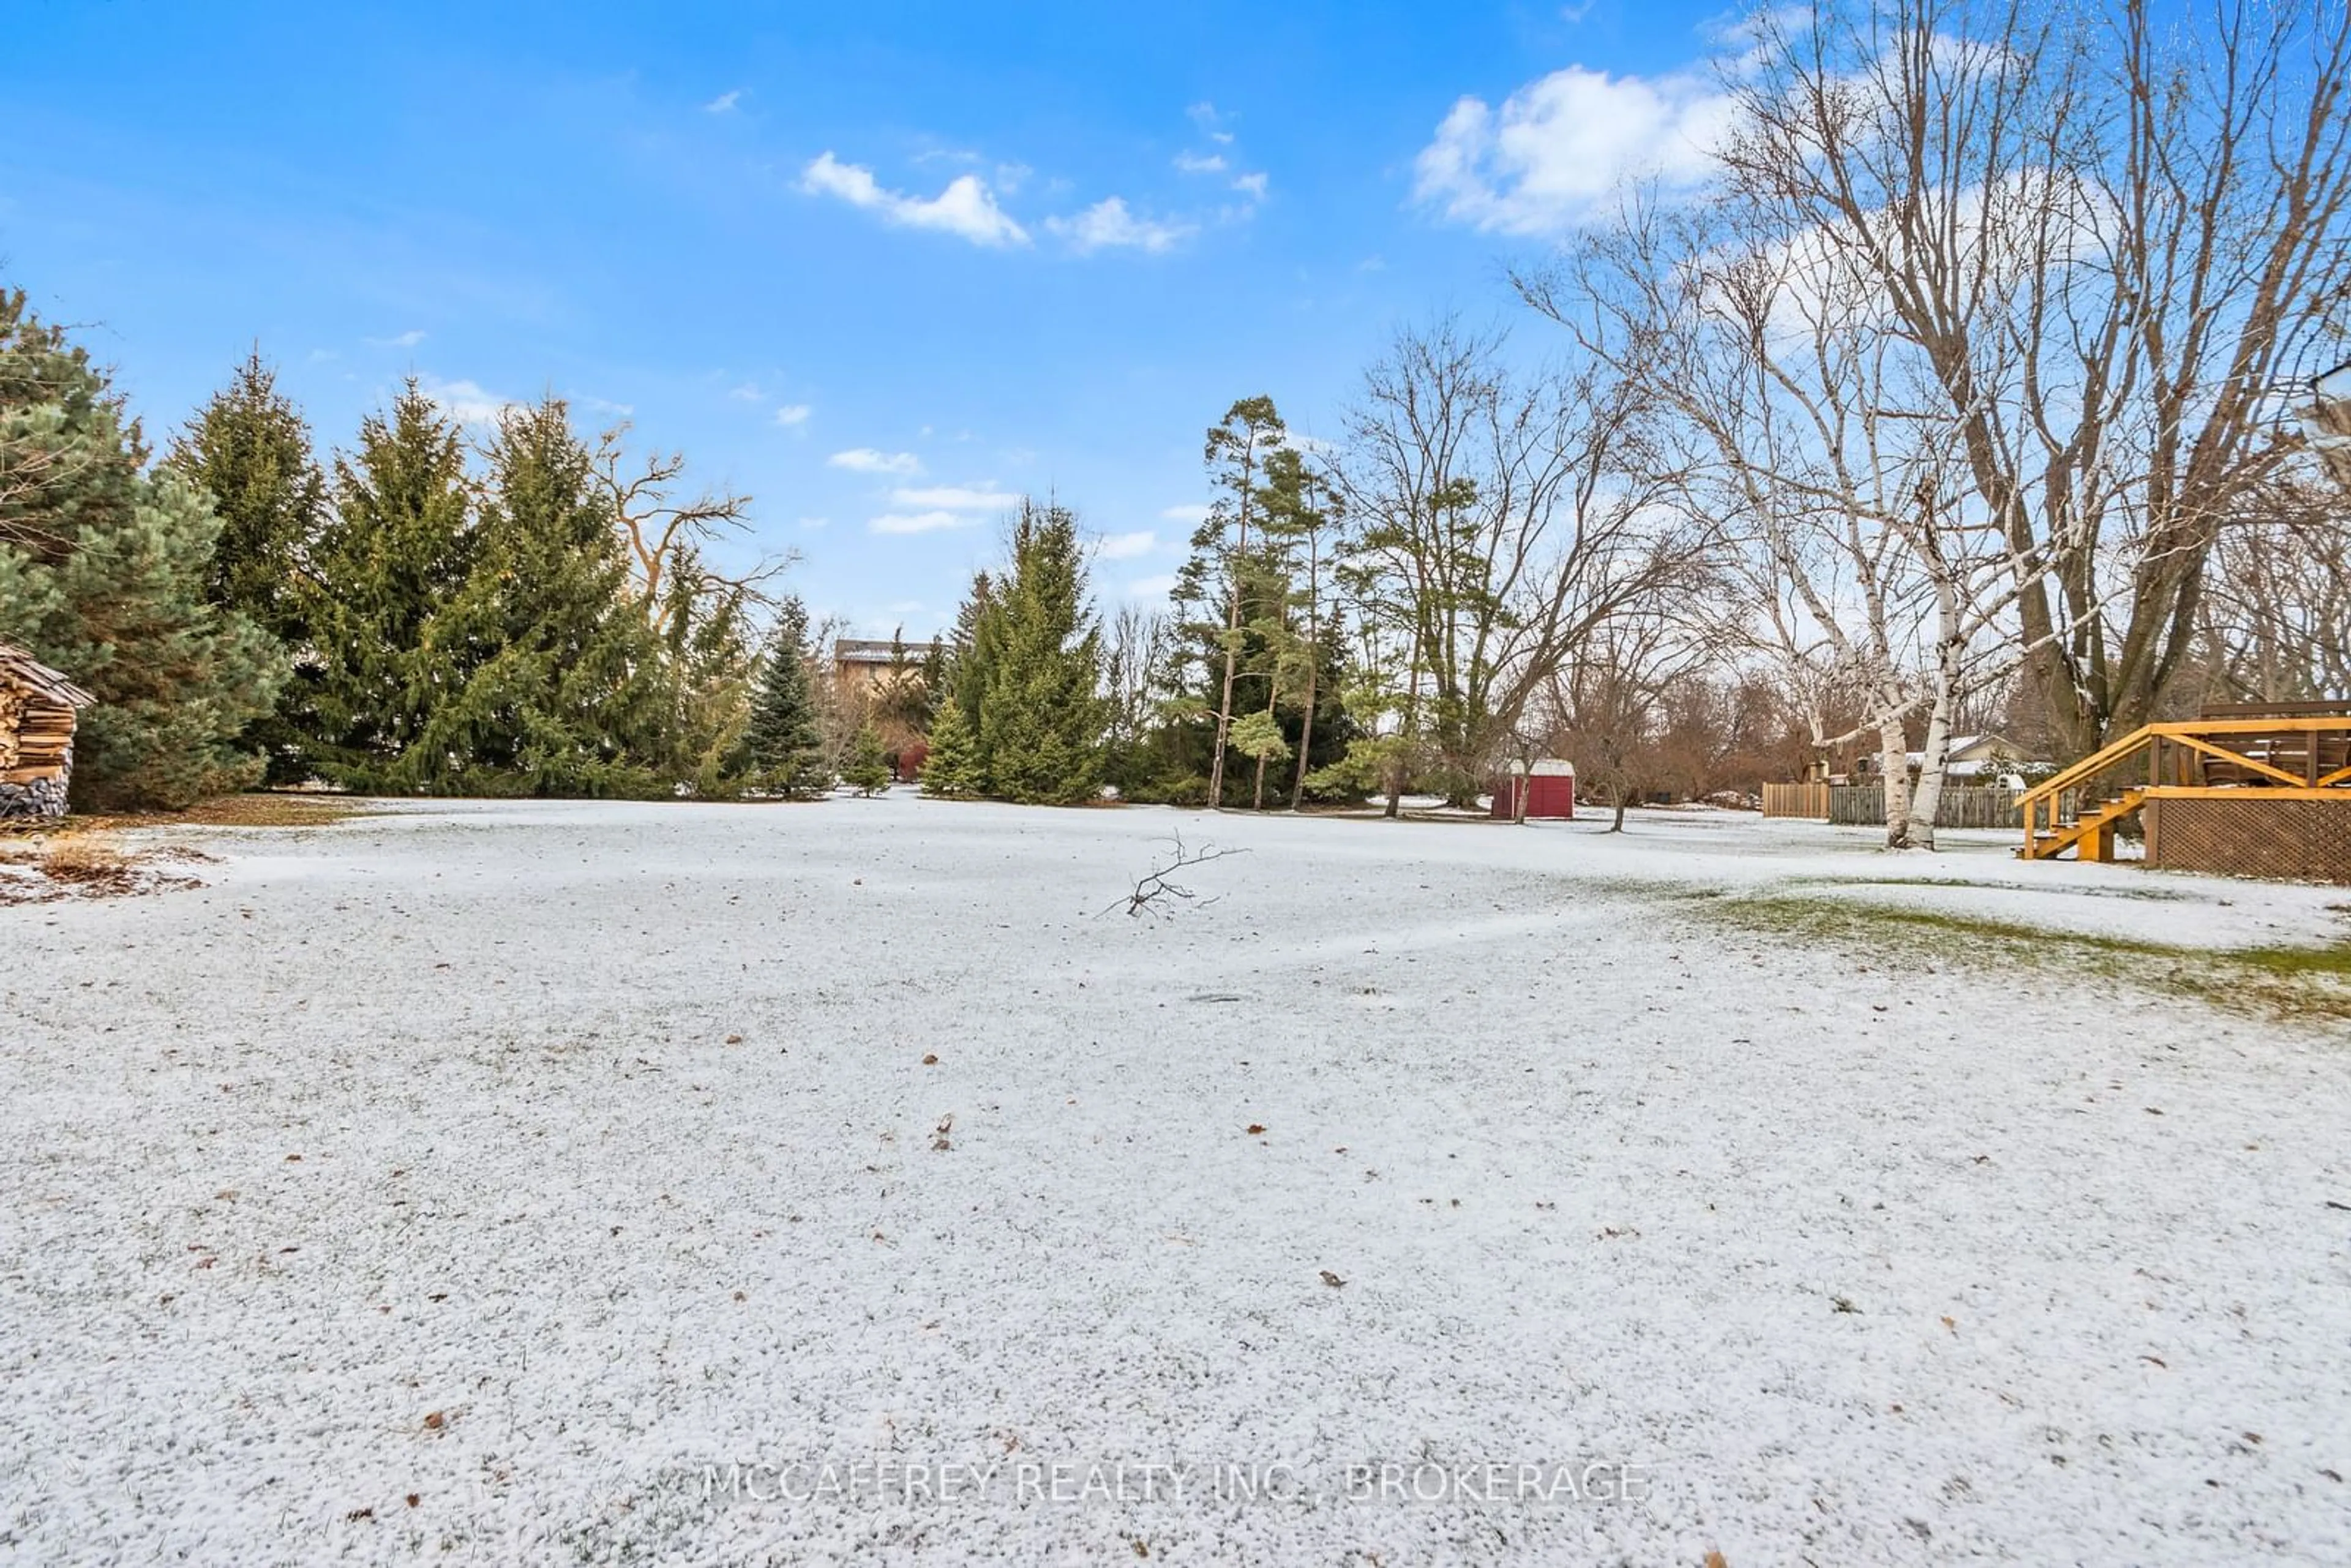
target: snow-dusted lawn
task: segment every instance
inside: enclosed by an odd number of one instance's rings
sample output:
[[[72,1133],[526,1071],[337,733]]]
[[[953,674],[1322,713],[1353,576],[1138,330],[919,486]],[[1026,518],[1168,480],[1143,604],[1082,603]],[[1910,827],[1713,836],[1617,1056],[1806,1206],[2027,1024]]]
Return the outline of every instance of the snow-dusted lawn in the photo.
[[[2068,971],[1954,964],[1915,925],[1873,954],[1739,927],[1674,889],[1871,899],[2110,935],[2247,945],[2342,939],[2346,894],[2013,862],[1996,834],[1930,861],[1870,853],[1867,834],[1708,813],[1635,818],[1635,831],[1024,810],[898,798],[803,807],[438,806],[304,832],[208,832],[203,890],[0,909],[0,1558],[31,1563],[658,1562],[1680,1563],[2220,1563],[2351,1561],[2351,1049],[2339,1022],[2275,1023]],[[1638,1501],[1351,1498],[1347,1466],[1633,1465]],[[1158,923],[1103,915],[1177,829],[1248,851],[1188,879],[1217,900]],[[1189,1468],[1180,1482],[1131,1469],[1108,1498],[1054,1499],[1117,1462]],[[703,1499],[703,1467],[741,1465],[755,1497]],[[1254,1501],[1204,1471],[1271,1466]]]

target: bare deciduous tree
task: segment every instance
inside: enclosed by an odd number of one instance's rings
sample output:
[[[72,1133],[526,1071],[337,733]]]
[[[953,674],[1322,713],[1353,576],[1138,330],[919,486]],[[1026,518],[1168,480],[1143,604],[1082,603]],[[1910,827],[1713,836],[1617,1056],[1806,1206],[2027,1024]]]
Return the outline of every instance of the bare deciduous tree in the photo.
[[[1523,294],[1674,413],[1685,442],[1681,505],[1722,522],[1737,544],[1729,570],[1745,580],[1743,635],[1782,660],[1793,685],[1814,695],[1818,743],[1837,746],[1859,733],[1830,734],[1823,721],[1830,706],[1857,705],[1883,758],[1888,846],[1930,848],[1952,717],[1970,690],[1996,675],[2005,619],[2049,571],[2044,556],[2017,557],[1998,521],[1966,493],[1965,421],[1945,410],[1916,347],[1888,320],[1869,271],[1794,227],[1775,205],[1734,198],[1698,213],[1634,214],[1563,272],[1520,279]],[[1927,736],[1915,803],[1908,784],[1909,728],[1923,717]]]
[[[2213,696],[2221,700],[2273,703],[2328,699],[2351,701],[2351,494],[2315,482],[2280,486],[2264,519],[2223,531],[2215,554],[2216,572],[2200,609]]]
[[[1916,348],[1939,416],[1957,422],[1969,485],[2032,579],[2021,582],[2009,630],[2065,750],[2075,756],[2153,716],[2196,643],[2207,560],[2224,527],[2247,516],[2294,444],[2280,430],[2279,390],[2320,350],[2327,311],[2351,287],[2351,10],[2340,5],[2199,0],[2193,20],[2168,18],[2148,0],[2081,11],[2022,0],[1813,0],[1809,6],[1761,14],[1726,159],[1738,198],[1870,284],[1892,329]]]
[[[673,577],[690,575],[692,592],[732,591],[751,602],[767,603],[766,586],[797,563],[790,550],[760,558],[747,571],[729,574],[710,564],[708,552],[719,540],[747,531],[750,497],[718,491],[705,492],[686,502],[676,499],[678,482],[686,466],[683,454],[653,452],[632,462],[623,444],[629,428],[624,423],[601,434],[595,457],[598,481],[611,509],[616,528],[628,549],[637,593],[649,620],[657,620],[676,598],[668,592]]]
[[[1616,617],[1593,631],[1549,685],[1544,706],[1550,720],[1547,749],[1573,762],[1578,793],[1613,810],[1612,833],[1624,831],[1626,809],[1661,783],[1667,765],[1662,747],[1668,704],[1728,651],[1717,627],[1675,605],[1663,603]]]
[[[1703,553],[1705,539],[1686,514],[1666,506],[1677,478],[1651,436],[1643,387],[1594,358],[1540,376],[1515,375],[1503,361],[1501,339],[1445,321],[1427,330],[1404,333],[1369,373],[1332,471],[1356,529],[1344,571],[1364,626],[1399,643],[1405,679],[1396,719],[1403,737],[1425,737],[1455,803],[1467,805],[1564,658],[1607,621],[1674,588]]]

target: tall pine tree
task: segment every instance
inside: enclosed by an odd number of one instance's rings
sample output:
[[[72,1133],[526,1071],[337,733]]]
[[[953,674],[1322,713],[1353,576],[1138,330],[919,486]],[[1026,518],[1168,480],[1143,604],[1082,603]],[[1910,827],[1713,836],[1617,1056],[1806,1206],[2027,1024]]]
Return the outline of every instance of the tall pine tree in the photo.
[[[762,664],[746,734],[746,743],[755,775],[763,788],[789,798],[810,799],[831,786],[831,775],[824,766],[819,716],[809,672],[807,612],[798,598],[787,598],[779,609],[777,628]]]
[[[670,727],[661,768],[663,775],[685,785],[695,796],[710,799],[733,798],[751,780],[752,761],[747,736],[750,701],[758,671],[748,627],[748,590],[718,579],[704,567],[698,549],[681,550],[662,581],[655,624],[666,672]]]
[[[220,526],[205,585],[210,601],[250,619],[298,657],[310,645],[300,584],[326,516],[326,480],[313,455],[310,433],[298,408],[276,388],[274,370],[255,351],[179,434],[166,462],[211,497]],[[249,725],[243,742],[266,756],[269,783],[300,783],[311,775],[301,747],[303,685],[290,681],[280,693],[277,710]]]
[[[506,410],[489,446],[484,498],[464,587],[428,623],[425,648],[459,661],[403,766],[412,787],[536,796],[644,797],[666,788],[650,765],[662,754],[669,712],[656,633],[630,591],[629,570],[589,452],[571,429],[565,402],[552,397],[539,404]]]
[[[261,760],[237,745],[246,725],[269,710],[284,674],[284,656],[262,627],[208,599],[205,585],[220,528],[210,497],[172,469],[146,473],[148,449],[107,379],[59,329],[37,319],[21,291],[0,291],[0,632],[69,674],[99,700],[83,715],[77,740],[74,799],[88,808],[177,807],[258,779]]]
[[[989,793],[1019,802],[1071,803],[1092,798],[1101,785],[1105,714],[1100,695],[1101,634],[1086,608],[1086,572],[1074,515],[1062,507],[1025,501],[1014,530],[1012,564],[975,628],[975,646],[986,652],[977,667],[978,748]]]
[[[387,414],[371,414],[362,423],[357,452],[337,459],[333,503],[298,599],[311,649],[296,671],[307,758],[319,773],[335,782],[361,790],[403,790],[430,786],[446,774],[448,760],[412,755],[444,697],[468,672],[473,650],[442,641],[439,617],[466,580],[473,545],[474,493],[458,428],[411,380]]]

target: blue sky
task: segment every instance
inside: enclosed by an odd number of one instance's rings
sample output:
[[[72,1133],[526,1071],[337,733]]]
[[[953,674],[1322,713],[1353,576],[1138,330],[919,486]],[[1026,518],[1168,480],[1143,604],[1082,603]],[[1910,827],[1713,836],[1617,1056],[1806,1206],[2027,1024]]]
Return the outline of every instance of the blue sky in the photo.
[[[553,389],[590,424],[630,418],[638,444],[684,448],[702,479],[752,493],[761,546],[801,554],[791,585],[866,632],[933,631],[996,549],[1004,496],[1054,490],[1104,539],[1095,581],[1104,603],[1153,591],[1175,567],[1204,488],[1199,436],[1235,397],[1270,392],[1300,431],[1332,434],[1362,367],[1395,329],[1448,308],[1540,335],[1507,297],[1502,270],[1558,241],[1623,172],[1685,173],[1721,105],[1706,66],[1726,14],[1720,4],[1135,5],[141,5],[53,0],[14,16],[0,82],[18,131],[0,146],[0,274],[110,360],[152,433],[175,427],[256,342],[331,446],[412,372],[468,417]]]

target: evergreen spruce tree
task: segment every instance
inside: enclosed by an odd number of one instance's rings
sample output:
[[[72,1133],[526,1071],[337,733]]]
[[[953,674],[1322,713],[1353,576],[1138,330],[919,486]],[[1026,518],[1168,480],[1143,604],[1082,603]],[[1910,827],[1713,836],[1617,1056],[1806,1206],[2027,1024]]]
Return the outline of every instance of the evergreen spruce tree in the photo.
[[[871,796],[887,789],[892,780],[883,741],[879,733],[870,723],[860,727],[854,741],[851,760],[843,774],[844,779],[861,796]]]
[[[982,792],[984,781],[974,736],[959,705],[951,701],[943,704],[928,737],[929,752],[924,762],[920,781],[925,795],[953,799],[972,799]]]
[[[822,761],[822,744],[817,707],[809,675],[807,611],[797,598],[787,598],[782,604],[752,702],[744,740],[754,774],[764,788],[790,798],[806,799],[820,794],[831,782]]]
[[[462,658],[402,767],[412,788],[533,796],[643,797],[664,789],[652,766],[662,755],[667,716],[659,646],[653,626],[631,593],[628,568],[589,450],[571,430],[565,402],[552,399],[505,412],[488,450],[486,491],[465,585],[426,625],[425,648]]]
[[[945,691],[961,709],[964,720],[977,745],[980,695],[986,687],[993,657],[996,587],[989,572],[977,572],[947,641],[945,673]]]
[[[306,758],[320,775],[355,789],[410,789],[444,780],[448,759],[412,755],[443,699],[468,674],[475,651],[444,640],[453,628],[440,619],[465,581],[474,544],[474,495],[457,428],[411,380],[387,414],[372,414],[362,423],[357,452],[337,459],[333,505],[312,554],[310,573],[296,599],[311,650],[296,673],[303,687],[290,706],[300,720]]]
[[[666,674],[670,732],[659,771],[699,799],[735,798],[750,781],[754,767],[748,739],[750,704],[758,665],[748,634],[748,590],[721,581],[704,569],[698,550],[687,548],[664,575],[655,624]]]
[[[925,650],[918,670],[922,695],[919,726],[925,734],[935,719],[948,689],[948,653],[945,638],[935,635]]]
[[[210,497],[220,526],[206,581],[206,596],[216,605],[244,615],[298,658],[309,643],[298,589],[326,514],[326,480],[313,455],[309,430],[296,406],[275,387],[275,371],[256,352],[238,367],[229,385],[216,393],[179,435],[166,462]],[[248,726],[243,743],[266,756],[269,783],[298,783],[311,776],[299,747],[302,684],[290,681],[280,692],[278,709]]]
[[[1101,786],[1104,715],[1099,691],[1101,666],[1100,632],[1085,608],[1085,570],[1074,515],[1060,506],[1025,503],[1015,528],[1012,568],[977,628],[976,643],[987,651],[979,696],[978,750],[989,793],[1019,802],[1071,803],[1091,799]]]
[[[211,602],[204,591],[221,527],[209,497],[172,469],[144,473],[148,451],[107,379],[61,331],[33,316],[23,292],[0,290],[0,632],[65,672],[99,700],[80,717],[73,798],[89,809],[172,808],[259,779],[261,760],[236,744],[247,723],[270,711],[286,662],[266,632],[243,614]]]

